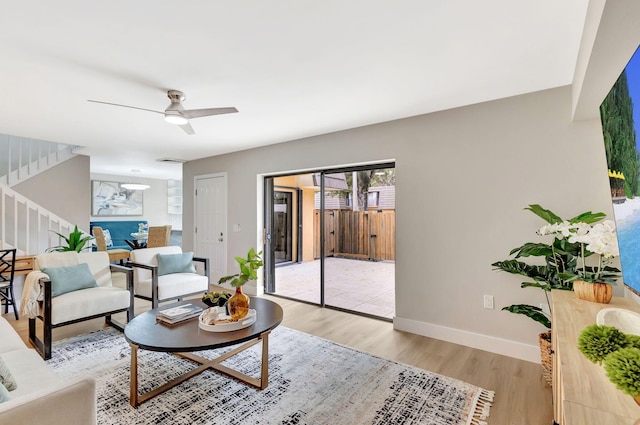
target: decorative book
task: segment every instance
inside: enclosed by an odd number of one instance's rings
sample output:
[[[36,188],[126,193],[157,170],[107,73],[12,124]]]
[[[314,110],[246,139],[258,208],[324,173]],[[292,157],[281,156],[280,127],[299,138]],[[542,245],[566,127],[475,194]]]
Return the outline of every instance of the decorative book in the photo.
[[[156,321],[166,324],[174,324],[196,317],[203,311],[202,307],[190,304],[186,304],[181,306],[169,308],[158,312],[156,316]]]

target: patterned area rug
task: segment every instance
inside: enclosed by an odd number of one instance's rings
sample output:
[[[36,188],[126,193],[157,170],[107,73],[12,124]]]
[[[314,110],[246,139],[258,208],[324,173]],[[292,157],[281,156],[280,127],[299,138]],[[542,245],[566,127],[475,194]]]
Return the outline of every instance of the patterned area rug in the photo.
[[[54,343],[52,359],[47,362],[60,376],[67,378],[89,375],[97,380],[98,423],[102,425],[165,424],[278,424],[282,425],[349,424],[426,424],[441,425],[484,424],[494,393],[457,380],[386,360],[338,345],[326,340],[280,326],[270,336],[269,352],[270,376],[268,388],[261,391],[215,372],[207,371],[152,399],[137,408],[129,406],[129,375],[130,349],[121,333],[112,328]],[[194,363],[170,354],[139,350],[139,391],[148,391],[193,368]],[[260,343],[222,363],[259,378],[260,364]],[[214,358],[231,348],[199,352],[203,357]]]

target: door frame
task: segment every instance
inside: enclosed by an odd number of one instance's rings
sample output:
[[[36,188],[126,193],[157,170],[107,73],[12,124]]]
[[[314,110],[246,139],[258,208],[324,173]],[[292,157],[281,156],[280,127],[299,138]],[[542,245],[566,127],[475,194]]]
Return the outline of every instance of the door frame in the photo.
[[[225,230],[223,245],[223,256],[222,260],[223,268],[222,274],[223,276],[227,275],[228,244],[227,246],[228,238],[228,179],[227,172],[218,172],[220,173],[215,173],[199,175],[195,175],[193,179],[193,225],[193,242],[194,254],[198,245],[197,238],[197,197],[196,193],[198,180],[201,180],[213,178],[223,178],[223,182],[225,190],[224,203],[225,201],[225,213],[223,226]],[[210,282],[210,284],[215,284],[218,282]]]
[[[384,160],[379,162],[375,161],[353,165],[347,165],[306,170],[302,171],[283,172],[259,175],[263,182],[257,186],[262,188],[262,210],[261,225],[263,230],[264,272],[264,281],[263,287],[265,292],[277,296],[282,296],[275,293],[275,262],[273,256],[271,236],[267,230],[273,225],[273,199],[267,199],[272,195],[275,188],[273,181],[276,177],[310,174],[320,174],[320,235],[324,235],[325,221],[325,201],[324,197],[325,189],[325,175],[342,172],[351,172],[375,169],[396,168],[396,160]],[[325,239],[320,237],[320,268],[319,272],[320,296],[319,303],[297,300],[306,303],[339,310],[348,311],[362,316],[379,317],[360,312],[342,309],[325,303]],[[302,216],[301,202],[297,202],[300,207],[298,213]],[[301,228],[298,235],[302,235]],[[301,220],[298,225],[301,226]]]

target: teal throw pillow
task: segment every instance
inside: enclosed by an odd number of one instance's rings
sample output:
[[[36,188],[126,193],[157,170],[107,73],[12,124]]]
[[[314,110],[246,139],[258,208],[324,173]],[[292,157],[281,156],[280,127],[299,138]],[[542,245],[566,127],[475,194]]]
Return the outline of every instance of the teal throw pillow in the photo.
[[[193,252],[185,252],[187,253],[175,254],[157,254],[158,272],[158,276],[175,273],[195,273],[195,268],[193,264]]]
[[[11,398],[9,393],[5,386],[0,383],[0,403],[5,402],[10,400],[10,398]]]
[[[74,266],[41,268],[41,271],[49,276],[51,281],[52,297],[54,297],[77,290],[90,288],[98,286],[91,272],[87,263],[82,263]]]
[[[17,388],[17,384],[13,376],[4,361],[0,357],[0,384],[2,384],[6,390],[11,391],[15,390]]]

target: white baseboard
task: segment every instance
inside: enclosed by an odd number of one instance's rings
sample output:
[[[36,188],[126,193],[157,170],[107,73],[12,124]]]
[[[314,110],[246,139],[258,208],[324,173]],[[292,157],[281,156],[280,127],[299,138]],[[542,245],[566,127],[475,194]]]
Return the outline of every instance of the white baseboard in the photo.
[[[398,317],[394,317],[394,329],[408,332],[457,344],[515,358],[539,364],[541,363],[539,346],[526,344],[486,335],[419,321]]]

